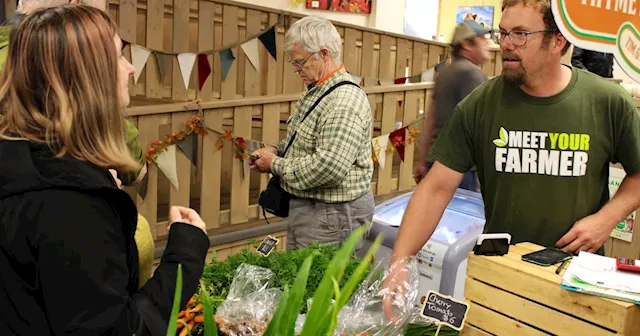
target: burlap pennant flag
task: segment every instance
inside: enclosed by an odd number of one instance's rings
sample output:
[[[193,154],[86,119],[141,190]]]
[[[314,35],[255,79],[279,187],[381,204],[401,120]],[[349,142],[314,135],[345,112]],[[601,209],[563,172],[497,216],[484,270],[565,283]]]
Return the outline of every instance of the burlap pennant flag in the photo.
[[[277,59],[276,54],[277,56],[276,41],[276,35],[275,26],[274,26],[260,35],[258,38],[274,59]]]
[[[422,79],[422,74],[419,74],[409,77],[409,82],[412,83],[420,83]]]
[[[382,79],[379,80],[380,84],[380,85],[385,86],[389,86],[394,85],[394,80]]]
[[[380,169],[384,169],[385,164],[386,160],[386,150],[388,143],[390,135],[386,134],[372,139],[372,150],[377,160]]]
[[[189,83],[191,74],[197,55],[192,53],[180,53],[177,57],[181,72],[185,88],[188,88]]]
[[[146,197],[148,187],[148,183],[149,175],[148,172],[139,183],[135,184],[135,188],[137,192],[138,195],[144,200]]]
[[[235,59],[235,55],[231,49],[224,49],[219,52],[220,60],[221,64],[222,78],[223,82],[226,78],[231,67]]]
[[[424,82],[434,82],[435,78],[435,67],[432,67],[432,68],[425,71],[421,74],[421,81]]]
[[[350,74],[352,78],[353,82],[354,82],[359,85],[361,84],[363,78],[362,77],[355,74]]]
[[[204,54],[199,54],[197,57],[198,64],[199,86],[199,90],[201,91],[203,87],[211,72],[211,67],[209,61],[208,56]]]
[[[159,152],[156,159],[156,163],[158,167],[168,179],[173,186],[178,190],[179,190],[176,161],[176,145],[171,145],[165,150]]]
[[[405,141],[406,131],[406,127],[403,127],[393,132],[389,135],[389,139],[399,156],[402,161],[404,162]]]
[[[364,77],[364,87],[370,87],[377,86],[381,83],[378,80],[378,79],[370,77]]]
[[[198,136],[194,133],[192,133],[183,140],[185,141],[178,142],[177,145],[185,155],[197,169],[197,156],[198,140]]]
[[[155,55],[157,60],[160,79],[160,81],[163,81],[168,71],[171,64],[172,64],[173,56],[171,55],[161,53],[157,52],[154,52]]]
[[[252,39],[242,44],[241,47],[247,57],[255,69],[258,70],[260,69],[260,61],[258,45],[258,39]]]
[[[135,67],[134,80],[137,84],[137,82],[141,73],[145,66],[149,56],[152,51],[139,45],[133,44],[131,46],[132,61],[132,65]]]

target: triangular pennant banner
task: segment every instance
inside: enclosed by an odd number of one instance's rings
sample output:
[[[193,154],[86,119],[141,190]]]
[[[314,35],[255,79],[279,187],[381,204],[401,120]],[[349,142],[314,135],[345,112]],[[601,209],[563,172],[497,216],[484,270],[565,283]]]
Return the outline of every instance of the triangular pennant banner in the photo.
[[[235,54],[234,56],[232,49],[224,49],[219,52],[220,59],[221,63],[222,78],[223,82],[226,78],[235,58]]]
[[[406,132],[406,128],[402,128],[397,130],[391,133],[389,136],[391,143],[396,150],[401,160],[404,162],[405,139]]]
[[[364,77],[364,86],[367,87],[371,87],[376,86],[380,83],[379,82],[376,78],[368,77]]]
[[[172,63],[173,56],[171,55],[155,52],[153,53],[155,54],[158,64],[158,69],[160,77],[160,81],[163,81],[168,71],[169,67]]]
[[[178,190],[179,188],[177,172],[176,161],[176,151],[175,149],[176,145],[170,145],[166,150],[159,152],[157,156],[156,163],[158,167],[168,179],[174,187]]]
[[[241,47],[247,57],[255,69],[258,70],[260,69],[260,61],[258,47],[258,40],[256,39],[252,39],[242,44]]]
[[[257,150],[264,147],[264,145],[262,142],[250,139],[245,139],[247,146],[246,152],[247,154],[251,154]]]
[[[380,169],[384,169],[385,164],[386,160],[386,150],[388,143],[389,139],[389,135],[383,135],[372,139],[372,149],[375,156],[379,165]]]
[[[435,77],[435,71],[436,71],[435,67],[431,67],[433,68],[427,70],[421,74],[421,81],[424,82],[433,82]]]
[[[138,194],[144,200],[146,197],[148,186],[148,182],[149,176],[148,172],[139,183],[135,184],[135,188]]]
[[[242,173],[243,179],[248,177],[250,173],[249,159],[245,159],[240,161],[242,161]]]
[[[381,79],[379,80],[381,85],[384,86],[389,86],[394,84],[394,80]]]
[[[122,41],[122,49],[120,50],[124,50],[127,46],[131,44],[130,42],[124,40],[120,40]]]
[[[204,54],[199,54],[197,57],[198,63],[199,85],[199,90],[201,91],[203,87],[211,72],[211,67],[208,58],[208,56]]]
[[[406,77],[404,78],[397,78],[394,80],[394,84],[405,84],[407,79]]]
[[[197,141],[198,137],[195,133],[191,133],[190,135],[186,137],[183,141],[177,143],[178,146],[196,168],[197,168],[197,149],[198,145]]]
[[[148,58],[151,52],[150,50],[141,46],[132,43],[131,48],[132,60],[132,64],[135,68],[134,81],[137,83],[140,75],[146,64]]]
[[[409,82],[412,83],[420,83],[422,78],[422,74],[419,74],[409,77]]]
[[[350,74],[352,78],[353,82],[354,82],[359,85],[360,85],[362,81],[362,77],[359,76],[354,74]]]
[[[260,35],[258,38],[274,59],[277,59],[276,54],[277,56],[276,41],[276,35],[275,26],[274,26]]]
[[[197,55],[192,53],[182,53],[177,56],[185,88],[188,88],[189,83],[191,74]]]

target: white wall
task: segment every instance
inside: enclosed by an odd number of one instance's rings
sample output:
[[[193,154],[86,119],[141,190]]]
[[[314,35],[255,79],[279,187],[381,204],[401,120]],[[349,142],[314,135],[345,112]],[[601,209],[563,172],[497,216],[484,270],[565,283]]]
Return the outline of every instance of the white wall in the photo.
[[[286,10],[307,15],[320,15],[332,20],[349,24],[373,28],[400,34],[403,34],[405,0],[373,0],[372,14],[366,14],[335,12],[320,10],[306,9],[304,1],[298,6],[292,7],[289,0],[234,0],[241,2],[282,10]]]

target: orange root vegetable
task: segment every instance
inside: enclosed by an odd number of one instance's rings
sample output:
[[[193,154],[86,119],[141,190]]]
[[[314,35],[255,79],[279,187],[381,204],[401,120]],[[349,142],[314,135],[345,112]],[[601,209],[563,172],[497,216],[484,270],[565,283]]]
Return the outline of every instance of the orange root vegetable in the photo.
[[[187,311],[182,310],[184,311],[179,312],[178,317],[179,319],[185,316],[186,312]]]
[[[190,330],[192,330],[195,325],[195,321],[193,320],[191,320],[188,324],[189,331]]]
[[[187,304],[189,306],[190,306],[194,304],[195,304],[195,298],[191,297]]]
[[[197,323],[204,323],[204,316],[202,315],[198,315],[194,317],[193,321],[195,321]]]
[[[191,310],[192,313],[196,313],[202,311],[203,307],[203,305],[201,304],[197,304],[199,305],[195,305],[197,306]]]
[[[176,330],[179,330],[183,328],[184,326],[183,322],[182,324],[183,320],[181,319],[180,319],[177,321]]]
[[[184,320],[186,322],[188,322],[192,320],[194,316],[195,315],[191,313],[187,313],[186,315],[185,313]]]
[[[187,336],[189,331],[188,328],[184,328],[180,333],[179,336]]]

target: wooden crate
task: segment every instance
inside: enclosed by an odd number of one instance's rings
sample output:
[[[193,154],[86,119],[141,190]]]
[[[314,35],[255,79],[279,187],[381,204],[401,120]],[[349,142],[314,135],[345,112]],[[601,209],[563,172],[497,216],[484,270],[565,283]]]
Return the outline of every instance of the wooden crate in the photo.
[[[559,287],[564,269],[559,276],[555,274],[556,266],[544,267],[521,261],[521,255],[542,249],[542,247],[528,243],[522,243],[511,247],[507,255],[499,257],[478,256],[471,254],[468,260],[467,278],[465,286],[465,298],[470,304],[466,327],[476,331],[484,331],[488,335],[575,335],[586,336],[609,335],[640,335],[640,307],[632,304],[569,291]]]

